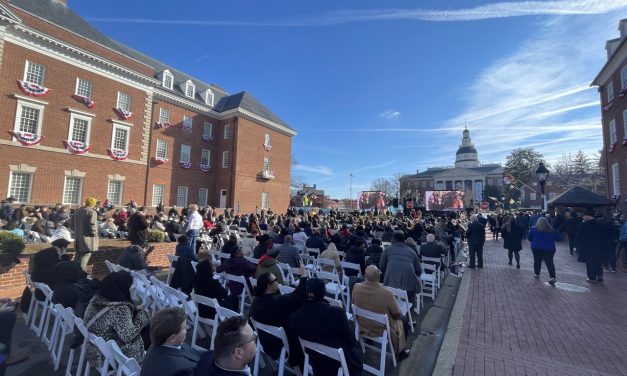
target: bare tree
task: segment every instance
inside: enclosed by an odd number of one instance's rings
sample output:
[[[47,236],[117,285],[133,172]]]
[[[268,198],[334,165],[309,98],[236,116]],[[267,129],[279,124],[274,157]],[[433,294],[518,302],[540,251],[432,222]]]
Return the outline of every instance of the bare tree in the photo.
[[[372,182],[371,189],[373,191],[377,191],[384,192],[387,198],[394,197],[394,193],[392,185],[389,180],[382,178],[378,178]]]

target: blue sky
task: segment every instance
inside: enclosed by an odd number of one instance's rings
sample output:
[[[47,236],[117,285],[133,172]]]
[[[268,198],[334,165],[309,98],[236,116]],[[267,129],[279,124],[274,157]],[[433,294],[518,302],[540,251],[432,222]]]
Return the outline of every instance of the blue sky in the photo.
[[[466,122],[483,163],[502,162],[515,147],[533,146],[551,162],[566,153],[582,150],[592,155],[602,148],[599,98],[597,90],[588,86],[606,60],[605,41],[618,37],[618,20],[627,17],[627,0],[573,0],[509,2],[423,0],[419,1],[376,1],[368,0],[312,2],[281,0],[211,2],[207,1],[181,2],[147,0],[92,2],[69,0],[70,7],[112,38],[201,79],[221,86],[231,93],[248,90],[300,133],[293,139],[293,154],[298,163],[292,172],[336,198],[349,196],[349,173],[353,173],[353,192],[368,189],[375,178],[452,164]]]

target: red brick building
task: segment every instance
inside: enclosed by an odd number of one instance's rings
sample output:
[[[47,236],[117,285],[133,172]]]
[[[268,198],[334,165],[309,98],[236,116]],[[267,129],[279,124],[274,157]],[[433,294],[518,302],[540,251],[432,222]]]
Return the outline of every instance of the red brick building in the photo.
[[[606,41],[607,61],[592,83],[599,87],[601,103],[604,155],[606,163],[608,193],[607,197],[616,200],[618,209],[627,212],[627,19],[622,19],[619,24],[620,37]]]
[[[230,95],[218,86],[206,83],[146,56],[103,35],[70,9],[65,0],[0,0],[0,122],[5,131],[0,141],[0,187],[19,202],[48,205],[60,202],[79,206],[88,195],[120,205],[132,200],[151,206],[160,204],[182,206],[193,203],[218,207],[232,207],[244,213],[267,206],[277,211],[285,210],[289,203],[291,139],[297,132],[247,92]]]

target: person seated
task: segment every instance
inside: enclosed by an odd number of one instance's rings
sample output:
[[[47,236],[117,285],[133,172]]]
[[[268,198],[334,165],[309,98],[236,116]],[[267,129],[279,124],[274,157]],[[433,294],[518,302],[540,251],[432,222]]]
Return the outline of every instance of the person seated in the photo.
[[[38,282],[47,284],[51,289],[53,286],[53,269],[55,265],[62,261],[68,261],[72,257],[66,254],[67,248],[70,242],[65,239],[58,239],[52,242],[52,247],[47,248],[37,252],[33,259],[33,265],[31,273],[31,278],[33,282]]]
[[[154,247],[147,248],[145,253],[143,248],[139,245],[133,244],[124,249],[120,255],[117,260],[117,264],[121,266],[130,270],[139,271],[144,271],[148,270],[148,266],[146,263],[146,259],[147,255]]]
[[[326,250],[321,253],[319,257],[322,258],[333,260],[335,264],[335,269],[339,276],[341,273],[341,267],[339,255],[337,248],[335,243],[329,243]],[[321,270],[328,272],[333,272],[333,270],[330,266],[323,265]]]
[[[293,313],[300,309],[306,298],[307,271],[302,264],[300,270],[301,276],[298,286],[293,293],[285,294],[280,294],[278,279],[273,273],[267,272],[260,275],[253,293],[255,297],[250,310],[249,316],[260,323],[284,328],[288,340],[289,350],[289,363],[293,366],[301,366],[303,359],[302,351],[297,337],[293,335],[289,327],[289,316]],[[273,359],[277,360],[280,355],[280,351],[283,345],[279,339],[264,332],[260,331],[259,336],[265,353]]]
[[[435,241],[436,239],[435,235],[429,233],[426,238],[426,243],[422,243],[420,251],[422,257],[438,258],[442,261],[442,257],[446,256],[447,250],[439,243]],[[442,270],[444,268],[443,263],[441,261],[440,265]]]
[[[104,232],[106,237],[112,238],[112,239],[116,237],[116,234],[118,230],[118,226],[114,223],[114,218],[108,218],[104,224],[102,228],[103,232]]]
[[[227,290],[222,285],[218,280],[214,278],[215,270],[210,260],[202,260],[197,266],[193,284],[194,293],[204,296],[204,297],[216,299],[221,306],[225,306],[228,294]],[[214,309],[211,307],[203,305],[199,305],[199,313],[201,317],[213,319],[216,313]]]
[[[409,354],[409,350],[405,349],[406,343],[406,334],[402,319],[403,315],[393,293],[385,288],[380,282],[380,271],[375,265],[371,265],[366,268],[365,275],[365,282],[354,284],[352,295],[352,302],[358,307],[373,312],[381,314],[387,314],[390,328],[393,345],[399,360],[406,358]],[[358,317],[359,328],[362,335],[377,337],[382,335],[385,327],[371,320]]]
[[[405,240],[405,244],[410,248],[418,255],[419,255],[418,247],[416,242],[413,238],[409,237]]]
[[[287,285],[287,281],[284,280],[283,272],[278,264],[279,250],[278,248],[269,248],[266,253],[262,255],[257,266],[255,274],[255,278],[259,278],[263,274],[269,272],[276,276],[278,283],[283,285]],[[272,240],[267,240],[270,242]]]
[[[305,244],[306,248],[316,248],[320,250],[320,252],[324,251],[325,250],[327,246],[325,241],[324,240],[320,235],[320,230],[318,229],[314,229],[313,232],[312,236],[308,238]]]
[[[294,232],[292,235],[292,242],[293,244],[298,250],[303,251],[305,250],[305,245],[308,238],[304,231],[303,232],[300,226],[295,226],[294,228]]]
[[[174,242],[177,240],[177,236],[182,234],[184,232],[179,222],[179,218],[178,217],[170,219],[166,224],[165,227],[165,231],[170,242]]]
[[[232,275],[239,276],[243,276],[247,279],[255,274],[257,267],[257,265],[250,262],[244,258],[242,248],[239,246],[233,250],[230,258],[223,260],[216,270],[219,273],[225,272]],[[231,304],[228,305],[232,307],[238,306],[234,304],[237,297],[242,294],[244,287],[241,283],[230,281],[228,281],[228,286],[230,293],[229,299]]]
[[[265,234],[262,235],[257,238],[258,244],[254,247],[253,252],[253,258],[260,259],[267,251],[269,249],[273,247],[272,241],[269,235]]]
[[[208,352],[201,357],[197,365],[194,376],[250,376],[252,373],[248,365],[253,361],[256,353],[256,346],[257,336],[244,316],[235,316],[222,321],[218,325],[215,341],[215,350]]]
[[[334,348],[342,348],[350,374],[352,376],[362,375],[363,369],[363,353],[355,337],[354,332],[349,326],[346,314],[343,308],[330,305],[325,299],[326,289],[324,281],[318,278],[312,278],[307,280],[307,299],[301,308],[290,316],[290,330],[295,336],[311,342],[319,343]],[[316,353],[310,353],[310,362],[315,375],[336,375],[339,367],[339,363]]]
[[[253,251],[256,246],[257,246],[257,242],[256,238],[259,234],[257,232],[253,232],[251,233],[247,233],[247,235],[246,236],[242,238],[240,242],[244,252],[245,257],[250,257],[253,255]]]
[[[77,317],[83,317],[87,306],[90,300],[101,287],[101,282],[97,279],[87,279],[87,274],[81,267],[79,262],[73,261],[64,261],[55,265],[52,272],[54,284],[52,299],[51,300],[53,304],[60,304],[66,308],[72,308]]]
[[[185,310],[179,307],[168,307],[157,312],[152,318],[150,322],[150,334],[151,344],[143,360],[141,370],[140,376],[165,375],[188,376],[193,375],[201,354],[184,343],[187,333],[187,318]]]
[[[175,256],[181,257],[185,257],[189,258],[193,261],[198,262],[198,258],[196,254],[195,250],[193,250],[188,238],[186,235],[181,235],[177,240],[177,245],[175,249]]]
[[[233,234],[232,233],[229,237],[228,241],[226,241],[222,247],[221,252],[226,253],[231,253],[233,252],[240,247],[237,237]]]
[[[90,333],[103,338],[105,341],[114,340],[126,356],[134,358],[141,364],[145,354],[144,342],[140,333],[150,320],[150,312],[142,306],[136,307],[132,302],[130,289],[134,281],[129,272],[124,271],[109,273],[102,281],[102,286],[99,292],[94,295],[86,309],[83,321]],[[93,366],[100,367],[104,361],[100,352],[94,345],[89,344],[87,350],[87,358]]]
[[[360,267],[362,276],[365,270],[365,242],[361,239],[356,239],[351,245],[346,254],[344,261],[351,263],[358,264]],[[344,270],[345,275],[350,276],[357,276],[358,272],[352,268]]]
[[[366,256],[368,256],[367,264],[372,265],[378,265],[382,252],[383,254],[383,249],[381,246],[381,240],[379,239],[374,238],[371,243],[366,250]]]
[[[292,238],[289,234],[284,237],[284,243],[278,247],[279,251],[279,262],[287,264],[293,268],[298,268],[301,262],[299,251],[296,247],[292,245]]]

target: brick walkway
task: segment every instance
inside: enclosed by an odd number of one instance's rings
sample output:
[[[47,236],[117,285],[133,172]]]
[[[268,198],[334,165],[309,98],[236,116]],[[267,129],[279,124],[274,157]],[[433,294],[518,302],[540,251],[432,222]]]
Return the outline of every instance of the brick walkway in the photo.
[[[575,257],[568,254],[567,243],[560,243],[555,257],[557,281],[588,287],[588,292],[569,292],[547,285],[548,275],[544,264],[540,280],[533,279],[533,260],[528,242],[524,242],[521,254],[521,270],[507,264],[507,251],[502,248],[502,240],[496,241],[489,239],[484,248],[484,269],[466,270],[470,275],[470,287],[463,318],[463,323],[455,361],[454,375],[627,375],[627,274],[620,271],[616,273],[605,273],[605,284],[591,284],[585,281],[585,265],[577,262]]]

